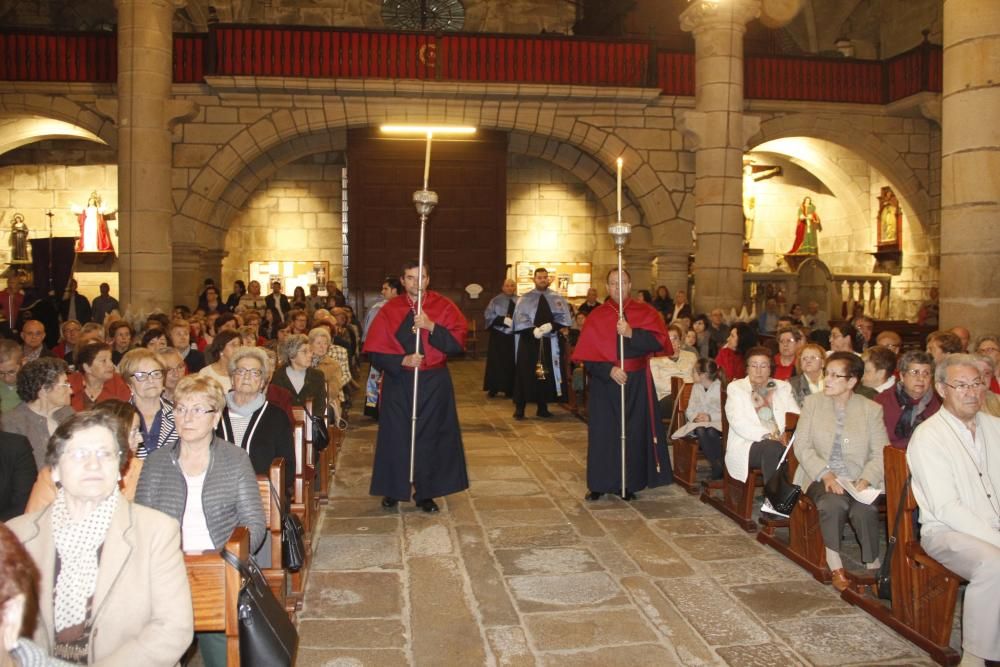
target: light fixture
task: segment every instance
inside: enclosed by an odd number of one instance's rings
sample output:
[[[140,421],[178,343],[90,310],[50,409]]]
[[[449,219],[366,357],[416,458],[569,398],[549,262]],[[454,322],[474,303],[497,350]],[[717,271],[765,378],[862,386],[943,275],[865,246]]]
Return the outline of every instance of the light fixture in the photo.
[[[428,125],[392,124],[380,125],[380,131],[387,134],[432,135],[471,135],[476,133],[477,128],[469,126],[452,126],[442,125],[438,126]]]

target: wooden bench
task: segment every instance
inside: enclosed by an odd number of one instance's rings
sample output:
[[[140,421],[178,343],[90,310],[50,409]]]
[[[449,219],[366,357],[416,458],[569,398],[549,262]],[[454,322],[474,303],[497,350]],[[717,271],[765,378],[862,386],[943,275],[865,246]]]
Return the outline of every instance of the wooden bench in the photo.
[[[298,572],[290,573],[291,583],[289,597],[295,604],[300,609],[306,579],[311,561],[312,553],[312,540],[316,505],[313,495],[313,468],[305,463],[308,458],[305,436],[305,423],[297,419],[293,429],[293,438],[296,461],[296,468],[291,511],[299,517],[305,531],[305,564]]]
[[[283,458],[275,458],[271,464],[268,476],[257,475],[258,486],[264,511],[266,527],[271,536],[270,561],[272,565],[268,568],[261,568],[270,588],[281,605],[292,612],[295,606],[292,602],[290,610],[287,594],[288,576],[282,565],[282,546],[281,542],[282,524],[282,508],[279,503],[285,487],[285,463]],[[278,498],[271,491],[272,486],[276,491]]]
[[[667,437],[672,449],[672,460],[674,481],[692,495],[699,493],[701,487],[696,478],[698,459],[704,458],[700,451],[697,440],[692,434],[685,438],[675,439],[670,435],[687,424],[686,411],[690,400],[693,384],[685,382],[684,378],[675,375],[671,380],[671,395],[674,399],[672,413],[667,426]]]
[[[192,596],[195,632],[222,632],[226,634],[227,656],[227,667],[240,667],[239,630],[237,613],[238,595],[242,582],[240,572],[228,564],[216,552],[206,552],[198,555],[185,555],[185,563]],[[237,527],[225,545],[225,549],[244,562],[249,556],[249,533],[245,527]]]
[[[891,579],[892,601],[890,605],[874,596],[872,588],[852,587],[842,592],[842,598],[850,603],[860,607],[889,627],[930,654],[935,661],[943,665],[953,665],[959,662],[961,655],[949,646],[959,586],[964,580],[930,557],[920,546],[914,526],[914,514],[918,508],[911,488],[904,502],[891,563]],[[901,492],[909,473],[904,451],[887,446],[883,452],[885,475],[887,526],[894,527]]]
[[[328,501],[330,476],[332,465],[336,452],[336,446],[331,431],[337,431],[339,436],[339,429],[327,426],[328,442],[327,448],[317,453],[313,447],[312,420],[308,418],[303,407],[293,407],[293,414],[297,423],[302,422],[306,456],[306,463],[313,471],[312,483],[314,504],[314,511],[318,511],[319,505]]]
[[[704,484],[701,496],[701,501],[711,505],[748,532],[757,532],[758,526],[752,519],[756,489],[763,486],[762,471],[757,468],[750,468],[745,482],[737,480],[729,475],[728,469],[724,470],[723,479]],[[785,430],[782,436],[782,442],[787,446],[797,424],[799,415],[795,413],[785,413]],[[725,419],[725,411],[723,407],[724,426],[727,426]]]
[[[467,321],[467,334],[465,344],[465,352],[470,355],[472,359],[478,359],[478,345],[479,339],[478,320],[475,318],[469,318]]]

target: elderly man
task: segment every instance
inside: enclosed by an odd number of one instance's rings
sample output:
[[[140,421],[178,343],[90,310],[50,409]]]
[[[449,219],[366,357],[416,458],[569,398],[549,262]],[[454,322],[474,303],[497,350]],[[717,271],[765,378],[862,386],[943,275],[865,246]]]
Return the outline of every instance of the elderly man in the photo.
[[[825,311],[820,310],[818,302],[813,301],[807,304],[807,312],[803,315],[802,320],[804,324],[814,331],[825,331],[830,329],[829,316]]]
[[[484,315],[486,327],[489,331],[489,343],[483,388],[491,398],[502,392],[508,399],[513,397],[515,354],[513,323],[513,315],[517,301],[516,290],[516,281],[507,277],[502,286],[501,294],[495,296],[488,304]]]
[[[587,315],[601,304],[598,300],[598,294],[597,289],[592,287],[588,289],[587,294],[586,301],[577,308],[578,312]]]
[[[974,359],[970,355],[952,354],[942,361],[935,370],[935,388],[943,396],[943,408],[916,429],[907,450],[907,458],[912,476],[912,490],[920,508],[921,544],[928,554],[969,582],[963,604],[963,664],[982,665],[987,661],[1000,661],[1000,635],[997,625],[1000,614],[1000,459],[996,452],[1000,444],[1000,419],[980,413],[984,385]]]
[[[665,418],[671,418],[674,398],[671,394],[671,379],[676,376],[683,378],[684,382],[688,384],[693,382],[692,370],[697,360],[697,353],[682,349],[683,337],[683,332],[680,326],[673,324],[668,327],[668,337],[671,343],[672,353],[653,357],[649,361],[649,367],[653,380],[657,398],[660,403],[661,411]]]
[[[22,349],[23,357],[23,363],[42,357],[54,357],[53,353],[44,345],[45,335],[45,329],[43,323],[37,320],[27,320],[22,327],[21,336],[23,343]]]
[[[892,446],[898,449],[906,449],[914,429],[921,423],[936,413],[940,407],[940,401],[932,386],[934,363],[932,358],[927,353],[914,350],[905,353],[899,358],[898,367],[900,380],[891,388],[877,395],[874,400],[882,406],[884,423]]]
[[[723,311],[719,308],[714,308],[709,315],[709,324],[707,330],[710,342],[709,349],[709,356],[714,359],[720,349],[725,346],[728,339],[731,327],[723,322]]]
[[[22,356],[22,348],[14,341],[0,338],[0,413],[6,413],[22,402],[17,392],[16,382],[17,374],[21,366]]]
[[[961,353],[968,353],[968,349],[971,336],[970,332],[967,328],[960,326],[954,326],[949,331],[957,336],[961,343]]]

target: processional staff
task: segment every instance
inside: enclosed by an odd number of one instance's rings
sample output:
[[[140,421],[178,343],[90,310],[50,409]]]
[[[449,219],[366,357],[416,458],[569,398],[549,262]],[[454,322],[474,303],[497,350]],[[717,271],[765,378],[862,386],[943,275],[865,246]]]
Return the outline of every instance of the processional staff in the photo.
[[[622,253],[631,231],[631,225],[622,221],[622,175],[623,159],[619,157],[616,161],[617,167],[617,217],[616,222],[610,225],[608,230],[612,237],[617,251],[618,305],[619,323],[624,319],[624,304],[625,296],[623,292],[623,266]],[[621,479],[621,493],[623,498],[627,495],[626,484],[626,386],[624,382],[620,387]],[[620,368],[625,373],[624,334],[618,334]]]

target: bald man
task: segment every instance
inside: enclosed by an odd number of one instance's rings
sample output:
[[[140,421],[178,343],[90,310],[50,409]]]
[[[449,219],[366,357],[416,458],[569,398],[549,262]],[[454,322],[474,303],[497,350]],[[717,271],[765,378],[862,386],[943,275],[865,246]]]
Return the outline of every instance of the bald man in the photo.
[[[515,353],[513,323],[513,316],[517,301],[516,290],[516,282],[509,278],[504,281],[501,292],[490,301],[485,311],[485,325],[489,332],[489,344],[483,388],[491,398],[500,393],[511,399],[513,395],[515,360]]]
[[[950,332],[956,335],[960,340],[962,345],[961,350],[962,353],[967,353],[971,336],[970,331],[966,328],[961,326],[957,326],[950,329]]]

